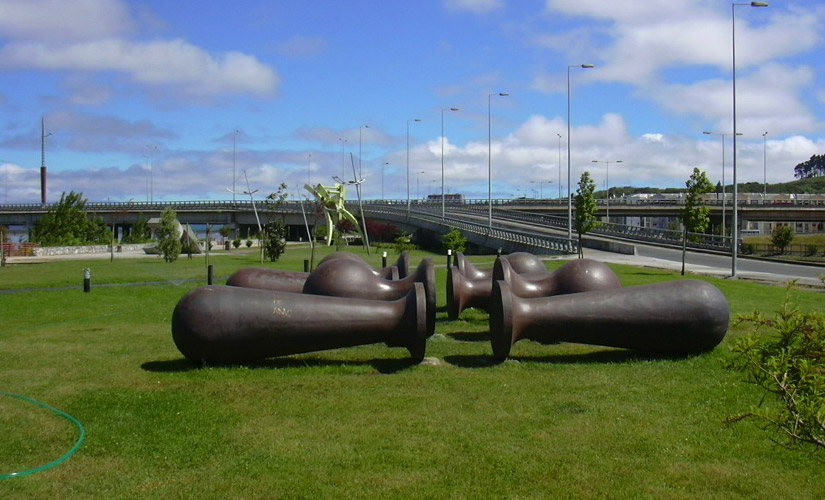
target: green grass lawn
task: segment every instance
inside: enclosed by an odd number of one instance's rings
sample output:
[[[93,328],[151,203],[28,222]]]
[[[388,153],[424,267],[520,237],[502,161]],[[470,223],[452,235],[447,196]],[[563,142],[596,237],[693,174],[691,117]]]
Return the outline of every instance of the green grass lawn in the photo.
[[[726,341],[710,354],[675,359],[650,357],[623,350],[572,344],[543,345],[525,340],[513,346],[513,360],[492,364],[486,313],[468,309],[454,323],[447,320],[444,295],[445,269],[437,269],[440,293],[437,332],[428,342],[427,356],[438,358],[441,364],[410,366],[406,349],[374,345],[269,360],[245,366],[197,368],[184,361],[171,339],[170,321],[173,308],[184,293],[202,284],[185,280],[206,278],[203,258],[166,264],[161,260],[70,261],[0,268],[0,288],[82,284],[81,268],[92,267],[94,285],[109,282],[162,282],[128,287],[95,287],[87,294],[78,289],[0,293],[0,390],[29,396],[71,414],[83,423],[89,435],[80,451],[59,466],[28,476],[0,480],[0,499],[103,498],[359,498],[539,499],[550,498],[825,498],[822,457],[777,446],[755,423],[725,424],[724,419],[757,403],[762,394],[722,366],[731,355],[729,340],[747,332],[742,326],[731,330]],[[76,442],[77,430],[70,422],[27,402],[0,395],[0,475],[32,468],[58,458]],[[733,314],[774,311],[784,296],[784,287],[702,277],[719,287],[729,299]],[[682,278],[672,272],[615,265],[625,287]],[[259,265],[256,254],[213,255],[217,276],[226,277],[239,268]],[[291,248],[275,267],[300,270],[309,250]],[[803,309],[821,308],[822,293],[798,289],[792,293]],[[373,265],[380,265],[380,251],[368,258]],[[492,263],[492,257],[476,257],[477,262]],[[416,252],[413,264],[429,253]]]

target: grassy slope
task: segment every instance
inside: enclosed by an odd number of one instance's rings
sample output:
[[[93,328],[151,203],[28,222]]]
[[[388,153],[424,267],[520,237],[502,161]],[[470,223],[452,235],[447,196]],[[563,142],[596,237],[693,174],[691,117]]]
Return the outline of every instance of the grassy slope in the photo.
[[[203,262],[118,261],[93,264],[99,277],[109,272],[125,280],[164,277],[167,285],[95,288],[90,295],[74,290],[0,294],[0,390],[28,395],[69,412],[84,423],[90,435],[80,452],[60,466],[38,474],[0,481],[1,498],[475,498],[779,498],[822,498],[821,460],[777,446],[753,424],[726,425],[722,420],[758,401],[759,393],[721,365],[730,354],[726,344],[744,330],[734,328],[725,343],[710,354],[683,359],[646,358],[626,351],[570,344],[548,345],[520,341],[513,349],[516,361],[490,365],[485,313],[470,309],[457,322],[447,322],[441,295],[438,334],[428,342],[428,355],[442,359],[442,366],[408,366],[405,350],[376,345],[271,360],[246,367],[195,368],[184,362],[171,340],[169,322],[175,302],[196,284],[177,282],[185,277],[203,275]],[[22,402],[0,396],[0,474],[35,466],[56,458],[73,444],[77,435],[71,424]],[[784,294],[783,288],[709,278],[728,296],[734,313],[772,310]],[[0,270],[4,284],[17,287],[31,283],[75,282],[85,262],[27,265],[22,279],[16,266]],[[615,266],[626,286],[679,278],[664,271]],[[232,269],[256,264],[253,257],[216,257],[217,274],[227,277]],[[820,293],[795,291],[804,308],[822,307]],[[299,270],[303,254],[292,250],[280,265]],[[437,273],[443,291],[445,274]]]

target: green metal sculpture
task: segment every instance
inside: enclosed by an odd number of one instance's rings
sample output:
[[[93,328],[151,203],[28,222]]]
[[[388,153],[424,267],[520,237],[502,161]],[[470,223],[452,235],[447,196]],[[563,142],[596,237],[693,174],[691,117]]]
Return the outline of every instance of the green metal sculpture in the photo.
[[[323,207],[327,222],[328,228],[326,239],[328,247],[332,245],[332,240],[333,228],[337,226],[339,221],[343,219],[350,221],[356,229],[359,235],[363,238],[361,227],[354,215],[346,209],[345,205],[346,195],[346,186],[341,184],[336,184],[333,186],[324,186],[320,184],[313,186],[305,184],[305,189],[312,193]]]

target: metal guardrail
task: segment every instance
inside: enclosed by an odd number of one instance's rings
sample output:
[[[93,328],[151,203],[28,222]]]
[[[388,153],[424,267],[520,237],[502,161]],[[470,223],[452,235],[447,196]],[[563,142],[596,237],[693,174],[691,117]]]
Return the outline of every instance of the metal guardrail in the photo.
[[[407,220],[413,219],[431,224],[439,225],[445,228],[456,228],[464,232],[472,233],[479,236],[510,242],[515,244],[545,249],[553,252],[572,253],[578,251],[577,242],[566,237],[532,233],[527,231],[497,227],[489,228],[487,225],[453,217],[447,217],[443,218],[439,215],[435,215],[432,211],[414,210],[407,211],[405,207],[389,205],[369,205],[363,207],[365,214],[375,214],[392,215]]]
[[[161,212],[168,206],[177,211],[207,210],[244,211],[253,211],[253,205],[251,201],[230,201],[186,201],[152,202],[133,201],[129,202],[86,202],[85,207],[87,211],[111,211],[115,212],[128,211],[153,211]],[[36,203],[27,204],[0,204],[0,211],[15,212],[45,212],[57,206],[57,203],[40,204]],[[278,207],[277,212],[300,213],[300,201],[285,201]],[[271,211],[268,204],[263,200],[256,200],[255,206],[259,212]]]
[[[650,228],[614,223],[603,222],[598,228],[591,230],[590,234],[616,237],[629,240],[652,243],[662,243],[670,245],[682,245],[683,231],[655,228]],[[503,221],[509,221],[529,224],[545,227],[550,227],[565,231],[567,230],[567,218],[563,217],[499,208],[493,208],[492,212],[494,220],[499,224]],[[694,249],[702,249],[722,251],[729,251],[732,238],[728,236],[723,236],[700,233],[688,232],[686,247]],[[489,206],[471,205],[449,205],[450,214],[465,213],[487,217],[489,213]],[[440,212],[440,205],[428,205],[422,204],[417,207],[416,213],[429,213]],[[493,228],[502,231],[513,231],[528,234],[524,231],[503,228],[499,226]],[[485,235],[488,229],[488,224],[472,223],[482,228]],[[451,221],[462,220],[452,217]],[[436,219],[441,220],[440,215]]]

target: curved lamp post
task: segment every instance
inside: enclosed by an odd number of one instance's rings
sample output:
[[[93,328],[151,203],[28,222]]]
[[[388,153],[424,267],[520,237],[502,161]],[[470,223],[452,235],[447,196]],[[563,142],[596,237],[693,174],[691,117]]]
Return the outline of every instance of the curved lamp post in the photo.
[[[721,236],[724,238],[726,234],[725,227],[726,229],[726,208],[725,163],[725,137],[733,135],[729,133],[721,133],[717,132],[703,131],[703,134],[708,135],[719,135],[722,140],[722,179],[721,177],[723,199],[722,208],[722,217]],[[737,133],[740,137],[743,133]]]
[[[606,161],[592,160],[593,163],[606,163],[606,178],[605,182],[606,190],[606,214],[607,222],[610,223],[609,216],[609,167],[610,161]],[[613,163],[622,163],[622,160],[617,160]]]
[[[737,273],[737,264],[738,242],[739,231],[738,226],[738,198],[737,171],[737,129],[736,88],[736,60],[735,37],[735,7],[744,5],[754,7],[767,7],[770,5],[766,2],[754,2],[732,2],[731,7],[732,31],[732,81],[733,125],[733,206],[732,237],[731,254],[732,258],[731,265],[731,277],[736,277]]]
[[[509,93],[500,92],[498,93],[488,94],[488,230],[492,230],[492,208],[491,185],[492,172],[491,165],[491,96],[509,96]]]
[[[441,214],[442,219],[446,218],[445,217],[445,200],[444,167],[444,111],[457,111],[460,109],[455,107],[448,108],[442,108],[441,111],[441,203],[442,207]]]
[[[570,68],[579,68],[588,69],[596,67],[592,64],[582,64],[580,65],[568,65],[567,70],[567,151],[567,172],[568,218],[568,222],[567,227],[568,231],[568,239],[572,241],[572,202],[571,179],[571,157],[570,153],[571,147],[571,143],[570,139],[571,133],[571,97],[570,74]]]
[[[409,146],[410,142],[409,137],[409,126],[410,122],[420,122],[423,120],[415,118],[406,120],[407,126],[407,136],[406,134],[407,142],[406,169],[406,175],[407,207],[407,211],[410,212],[410,176],[409,153]]]

